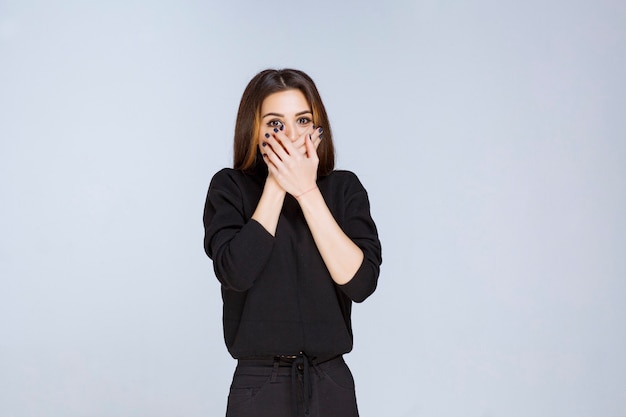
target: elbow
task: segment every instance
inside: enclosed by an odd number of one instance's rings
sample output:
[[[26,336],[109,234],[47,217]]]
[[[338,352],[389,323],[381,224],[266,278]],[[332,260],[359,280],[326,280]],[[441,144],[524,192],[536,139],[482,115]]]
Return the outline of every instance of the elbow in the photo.
[[[214,262],[214,270],[215,274],[223,288],[237,292],[244,292],[250,289],[253,285],[254,279],[250,278],[250,275],[242,271],[239,271],[231,265],[228,265],[221,262]]]
[[[366,300],[369,296],[373,294],[376,289],[377,285],[377,279],[371,279],[369,283],[366,283],[361,290],[353,295],[352,300],[356,303],[361,303]]]
[[[377,287],[379,271],[378,266],[366,261],[364,261],[352,279],[341,287],[344,293],[353,301],[357,303],[360,303],[366,300],[369,296],[373,294]]]

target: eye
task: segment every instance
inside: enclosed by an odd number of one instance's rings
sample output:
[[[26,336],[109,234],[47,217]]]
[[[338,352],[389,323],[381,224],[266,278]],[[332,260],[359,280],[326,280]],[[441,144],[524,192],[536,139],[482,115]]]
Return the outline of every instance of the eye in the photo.
[[[283,124],[280,120],[276,119],[274,119],[267,122],[267,126],[275,128],[280,128]]]
[[[302,117],[297,120],[297,123],[301,125],[305,125],[311,123],[311,119],[307,117]]]

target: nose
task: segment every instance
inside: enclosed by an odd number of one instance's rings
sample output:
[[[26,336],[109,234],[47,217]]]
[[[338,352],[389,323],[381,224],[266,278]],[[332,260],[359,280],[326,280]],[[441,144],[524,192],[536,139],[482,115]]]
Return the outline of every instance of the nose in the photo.
[[[284,126],[284,133],[292,142],[296,140],[297,138],[297,132],[298,134],[296,127],[291,123],[285,123]]]

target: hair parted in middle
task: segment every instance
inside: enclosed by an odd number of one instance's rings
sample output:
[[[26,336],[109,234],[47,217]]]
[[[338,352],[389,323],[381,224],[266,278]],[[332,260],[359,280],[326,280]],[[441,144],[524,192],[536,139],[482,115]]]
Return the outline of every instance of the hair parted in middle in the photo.
[[[319,159],[318,176],[324,176],[330,174],[334,168],[335,159],[331,128],[326,111],[316,86],[312,79],[304,72],[294,69],[267,69],[257,74],[249,83],[244,91],[240,103],[236,121],[234,139],[234,159],[233,168],[247,172],[255,170],[258,164],[263,162],[258,149],[257,142],[261,121],[261,109],[264,99],[274,93],[290,90],[298,90],[302,92],[310,106],[313,114],[313,125],[323,127],[324,137],[317,149]]]

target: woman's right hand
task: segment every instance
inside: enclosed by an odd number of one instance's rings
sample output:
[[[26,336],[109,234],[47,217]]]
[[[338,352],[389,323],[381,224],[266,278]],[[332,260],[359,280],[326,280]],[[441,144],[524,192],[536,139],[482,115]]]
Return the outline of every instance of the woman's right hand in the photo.
[[[322,135],[323,129],[315,126],[313,126],[305,132],[299,137],[294,141],[292,142],[295,148],[300,151],[303,156],[307,152],[305,144],[305,140],[310,138],[314,146],[315,150],[317,150],[322,139]]]
[[[303,134],[291,142],[294,149],[302,155],[306,155],[307,152],[305,139],[306,140],[310,138],[316,151],[323,137],[323,129],[320,127],[312,126],[303,133]],[[268,169],[268,174],[267,181],[275,182],[277,184],[276,180],[272,174],[272,171]],[[260,141],[258,145],[260,151],[262,155],[267,153],[262,145],[264,141]],[[268,160],[264,157],[264,161],[267,165]]]
[[[286,192],[294,196],[297,196],[315,187],[317,178],[317,169],[319,160],[316,149],[313,143],[313,138],[308,129],[303,136],[305,137],[293,140],[276,128],[273,135],[266,134],[264,143],[262,141],[263,157],[267,164],[270,174]],[[303,154],[298,146],[298,140],[302,140],[306,152]]]

